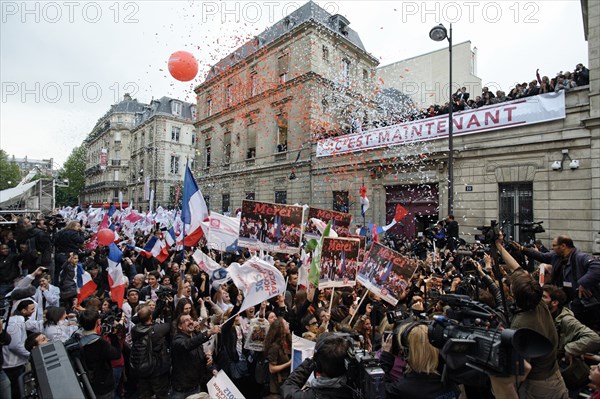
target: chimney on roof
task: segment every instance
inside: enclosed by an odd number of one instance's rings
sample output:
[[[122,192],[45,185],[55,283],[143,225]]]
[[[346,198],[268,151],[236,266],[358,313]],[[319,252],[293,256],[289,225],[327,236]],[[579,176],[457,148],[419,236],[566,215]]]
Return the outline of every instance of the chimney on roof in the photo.
[[[129,93],[125,93],[123,97],[123,101],[132,101],[132,99]]]

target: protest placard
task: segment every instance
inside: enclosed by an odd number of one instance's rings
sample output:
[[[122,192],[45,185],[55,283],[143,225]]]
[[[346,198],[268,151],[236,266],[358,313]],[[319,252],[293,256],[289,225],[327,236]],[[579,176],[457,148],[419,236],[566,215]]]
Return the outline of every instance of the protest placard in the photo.
[[[347,238],[338,238],[324,237],[320,260],[321,266],[319,280],[319,288],[350,286],[354,286],[356,282],[356,274],[358,270],[358,260],[360,240]]]
[[[212,378],[207,384],[208,392],[211,398],[212,399],[246,399],[236,387],[235,385],[223,370],[220,370],[217,375]]]
[[[359,270],[357,276],[357,281],[381,298],[391,304],[395,306],[398,301],[397,297],[402,293],[407,286],[416,266],[411,266],[407,258],[395,251],[378,243],[373,243],[371,249]]]
[[[308,211],[308,220],[307,220],[304,232],[304,236],[306,240],[315,239],[319,239],[322,235],[312,220],[313,218],[320,220],[326,224],[331,220],[332,224],[331,228],[341,237],[345,237],[349,236],[349,230],[352,219],[352,215],[345,213],[329,210],[319,209],[321,208],[310,207]]]
[[[238,246],[251,249],[277,252],[290,254],[299,252],[301,244],[304,208],[301,206],[269,203],[265,202],[251,201],[244,200],[242,203],[242,208],[239,232],[239,237]]]

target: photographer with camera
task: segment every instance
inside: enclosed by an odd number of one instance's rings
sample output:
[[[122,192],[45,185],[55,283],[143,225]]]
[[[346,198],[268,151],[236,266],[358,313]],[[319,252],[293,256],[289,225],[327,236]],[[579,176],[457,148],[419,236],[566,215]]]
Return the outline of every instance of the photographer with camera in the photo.
[[[383,343],[381,358],[381,367],[386,372],[385,399],[391,399],[396,398],[400,399],[445,398],[449,399],[458,397],[458,389],[452,382],[443,382],[439,368],[439,350],[429,343],[427,323],[420,321],[406,323],[400,327],[397,336],[389,335]],[[407,361],[407,366],[403,377],[395,381],[391,380],[390,375],[395,359],[391,352],[393,339],[397,339]]]
[[[542,299],[543,295],[542,287],[518,263],[506,250],[502,244],[503,236],[502,233],[496,242],[496,247],[510,272],[510,288],[516,307],[510,326],[511,329],[528,328],[549,339],[552,345],[552,350],[546,355],[534,358],[526,359],[531,364],[531,369],[518,389],[520,395],[524,395],[528,398],[545,398],[568,399],[568,391],[559,370],[557,359],[558,336],[552,316],[546,304]]]
[[[339,335],[326,333],[321,336],[316,344],[313,357],[306,359],[290,374],[281,387],[281,394],[284,399],[348,399],[353,398],[353,390],[348,386],[346,361],[350,347],[348,340]],[[308,383],[309,378],[314,371],[315,379]]]

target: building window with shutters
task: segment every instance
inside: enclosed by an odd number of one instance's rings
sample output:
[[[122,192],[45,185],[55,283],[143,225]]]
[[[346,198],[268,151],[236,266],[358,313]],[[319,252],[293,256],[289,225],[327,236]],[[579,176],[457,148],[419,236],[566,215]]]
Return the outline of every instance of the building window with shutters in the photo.
[[[275,191],[275,203],[282,204],[287,204],[287,191]]]
[[[213,103],[212,98],[209,97],[207,100],[206,107],[207,113],[207,117],[209,117],[213,115]]]
[[[348,213],[349,209],[349,193],[346,189],[342,191],[333,191],[333,203],[332,210],[340,212]]]
[[[177,142],[179,142],[180,138],[180,133],[181,129],[182,128],[173,126],[171,132],[171,140]]]
[[[256,156],[256,133],[255,124],[250,124],[252,125],[247,126],[247,146],[246,159],[254,159]]]
[[[223,160],[223,164],[226,166],[230,164],[231,154],[231,132],[229,131],[225,131],[223,138],[224,153]]]
[[[342,61],[341,68],[341,74],[342,82],[345,86],[349,86],[350,82],[350,62],[351,61],[346,58],[345,57]]]
[[[278,73],[280,84],[282,84],[286,83],[288,79],[289,67],[289,53],[286,52],[281,55],[278,59]]]
[[[250,73],[250,97],[255,96],[258,92],[258,80],[257,73],[254,71]]]
[[[206,139],[208,140],[205,140],[205,161],[204,166],[205,168],[209,168],[210,167],[211,157],[211,143],[210,139]]]
[[[322,50],[322,57],[324,61],[329,62],[329,48],[327,46],[323,45]]]
[[[230,212],[230,194],[223,194],[222,197],[222,212],[224,215],[228,215]]]
[[[170,161],[170,174],[178,174],[179,172],[179,156],[176,156],[172,155]]]
[[[286,152],[288,148],[288,124],[287,115],[283,112],[279,113],[281,114],[276,115],[278,132],[277,152]]]

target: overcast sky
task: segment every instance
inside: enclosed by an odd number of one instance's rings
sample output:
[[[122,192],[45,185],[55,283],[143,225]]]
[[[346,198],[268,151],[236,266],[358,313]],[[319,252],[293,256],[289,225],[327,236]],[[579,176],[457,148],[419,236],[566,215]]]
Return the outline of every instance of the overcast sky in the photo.
[[[41,2],[1,1],[0,74],[2,89],[0,116],[0,147],[10,155],[39,159],[53,157],[60,167],[74,146],[80,145],[100,117],[128,91],[142,103],[164,95],[194,102],[193,87],[202,82],[208,67],[257,34],[306,2],[302,1],[199,1]],[[572,70],[579,61],[587,65],[588,56],[579,1],[414,1],[317,1],[327,11],[344,15],[349,19],[351,28],[358,32],[367,50],[384,65],[448,46],[429,39],[428,33],[433,24],[453,22],[453,43],[470,40],[478,50],[478,74],[484,85],[498,85],[507,91],[517,81],[531,81],[538,66],[542,74],[552,77],[560,70]],[[167,63],[170,54],[179,50],[193,52],[202,67],[195,81],[186,83],[176,81],[168,74]]]

